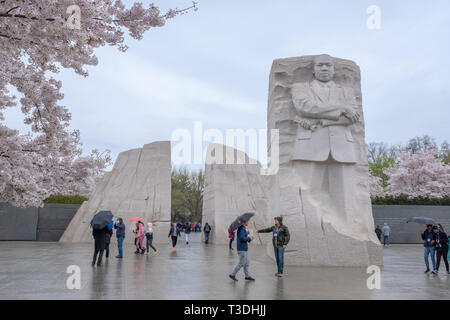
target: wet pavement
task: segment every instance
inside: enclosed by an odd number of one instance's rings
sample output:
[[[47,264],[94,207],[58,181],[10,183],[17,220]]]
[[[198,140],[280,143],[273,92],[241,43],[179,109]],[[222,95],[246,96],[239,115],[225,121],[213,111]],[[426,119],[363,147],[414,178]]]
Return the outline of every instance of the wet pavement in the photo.
[[[248,282],[244,280],[242,270],[237,276],[239,281],[235,283],[227,277],[237,262],[236,250],[230,253],[226,246],[207,245],[200,243],[199,234],[192,234],[193,240],[188,247],[183,241],[179,241],[176,253],[172,253],[169,244],[156,246],[160,251],[156,254],[135,255],[133,246],[124,246],[125,259],[116,259],[117,249],[113,244],[111,258],[105,259],[102,267],[92,267],[90,264],[92,256],[92,244],[63,244],[51,242],[0,242],[0,299],[240,299],[450,299],[450,276],[443,274],[437,276],[424,274],[423,249],[420,245],[396,245],[384,249],[384,266],[381,271],[381,289],[368,290],[367,286],[368,275],[365,268],[309,267],[286,267],[286,274],[284,278],[279,279],[274,276],[276,270],[274,262],[267,256],[263,247],[250,246],[250,271],[256,282]],[[70,275],[66,271],[69,265],[76,265],[80,267],[81,275],[81,289],[67,289],[66,282]]]

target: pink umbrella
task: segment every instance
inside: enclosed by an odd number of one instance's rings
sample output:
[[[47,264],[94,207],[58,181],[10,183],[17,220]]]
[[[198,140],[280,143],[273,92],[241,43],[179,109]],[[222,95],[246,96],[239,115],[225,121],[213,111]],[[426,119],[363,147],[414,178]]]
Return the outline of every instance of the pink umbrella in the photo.
[[[137,217],[129,219],[130,222],[137,221],[144,221],[144,219],[140,217]]]

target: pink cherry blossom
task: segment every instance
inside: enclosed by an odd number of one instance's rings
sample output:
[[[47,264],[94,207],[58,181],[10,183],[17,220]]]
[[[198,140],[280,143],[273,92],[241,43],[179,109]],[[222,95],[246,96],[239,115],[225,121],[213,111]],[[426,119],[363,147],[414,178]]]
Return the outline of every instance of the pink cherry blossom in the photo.
[[[58,73],[61,68],[68,68],[83,76],[88,76],[86,66],[96,65],[98,60],[94,53],[96,48],[107,45],[115,46],[121,51],[126,51],[127,47],[124,42],[125,31],[134,39],[142,39],[144,33],[151,28],[164,26],[167,20],[192,9],[196,11],[196,4],[184,9],[171,9],[165,14],[152,4],[145,8],[142,3],[135,3],[128,8],[119,0],[103,1],[81,0],[36,0],[30,1],[0,0],[0,201],[7,201],[19,206],[42,205],[42,200],[52,194],[88,194],[111,160],[108,150],[101,152],[95,149],[87,157],[82,154],[79,131],[69,131],[71,116],[68,108],[60,103],[63,98],[61,91],[62,83],[53,78],[52,74]],[[20,106],[24,116],[24,123],[30,126],[30,132],[26,135],[5,126],[4,109]],[[80,9],[80,28],[69,28],[67,9],[75,3]],[[13,87],[20,96],[16,97],[10,92]]]

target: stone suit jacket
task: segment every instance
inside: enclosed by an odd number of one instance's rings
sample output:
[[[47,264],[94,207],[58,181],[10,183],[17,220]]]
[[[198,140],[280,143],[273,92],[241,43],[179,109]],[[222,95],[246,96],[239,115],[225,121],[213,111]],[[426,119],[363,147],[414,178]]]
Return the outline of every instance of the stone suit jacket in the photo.
[[[311,82],[307,83],[297,83],[293,85],[291,90],[293,102],[299,118],[307,121],[320,123],[315,130],[310,130],[298,125],[297,133],[291,160],[320,161],[326,161],[330,154],[335,161],[345,163],[356,163],[356,144],[352,135],[350,128],[352,124],[348,119],[341,115],[341,109],[343,106],[358,109],[353,89],[337,84],[332,81],[330,84],[329,97],[322,96],[318,88],[319,84],[316,79]]]

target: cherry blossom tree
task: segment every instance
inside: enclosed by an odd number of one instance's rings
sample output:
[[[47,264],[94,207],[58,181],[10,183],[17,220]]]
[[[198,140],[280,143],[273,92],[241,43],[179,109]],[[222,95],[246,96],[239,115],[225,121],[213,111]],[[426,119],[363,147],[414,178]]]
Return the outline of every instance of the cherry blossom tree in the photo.
[[[440,160],[435,150],[425,150],[424,152],[415,154],[400,154],[398,167],[386,169],[385,172],[389,177],[388,194],[392,196],[406,195],[409,198],[442,198],[450,196],[450,166]]]
[[[110,160],[109,151],[101,152],[95,149],[87,156],[83,156],[79,131],[69,129],[71,115],[67,107],[60,104],[63,97],[60,91],[62,84],[53,77],[62,68],[68,68],[83,76],[88,76],[85,66],[93,66],[99,62],[93,51],[99,47],[107,45],[114,46],[123,52],[127,50],[124,36],[126,31],[133,39],[142,39],[144,33],[153,27],[162,27],[167,20],[191,10],[196,10],[196,4],[184,9],[172,9],[163,14],[153,3],[146,8],[140,3],[134,3],[128,8],[119,0],[104,0],[100,1],[82,0],[0,0],[0,201],[7,201],[19,206],[42,205],[42,200],[52,194],[58,193],[71,194],[75,193],[88,194]],[[24,123],[30,126],[30,133],[23,134],[6,126],[4,113],[5,109],[20,106],[24,117]],[[13,95],[14,91],[19,94],[19,98]]]

